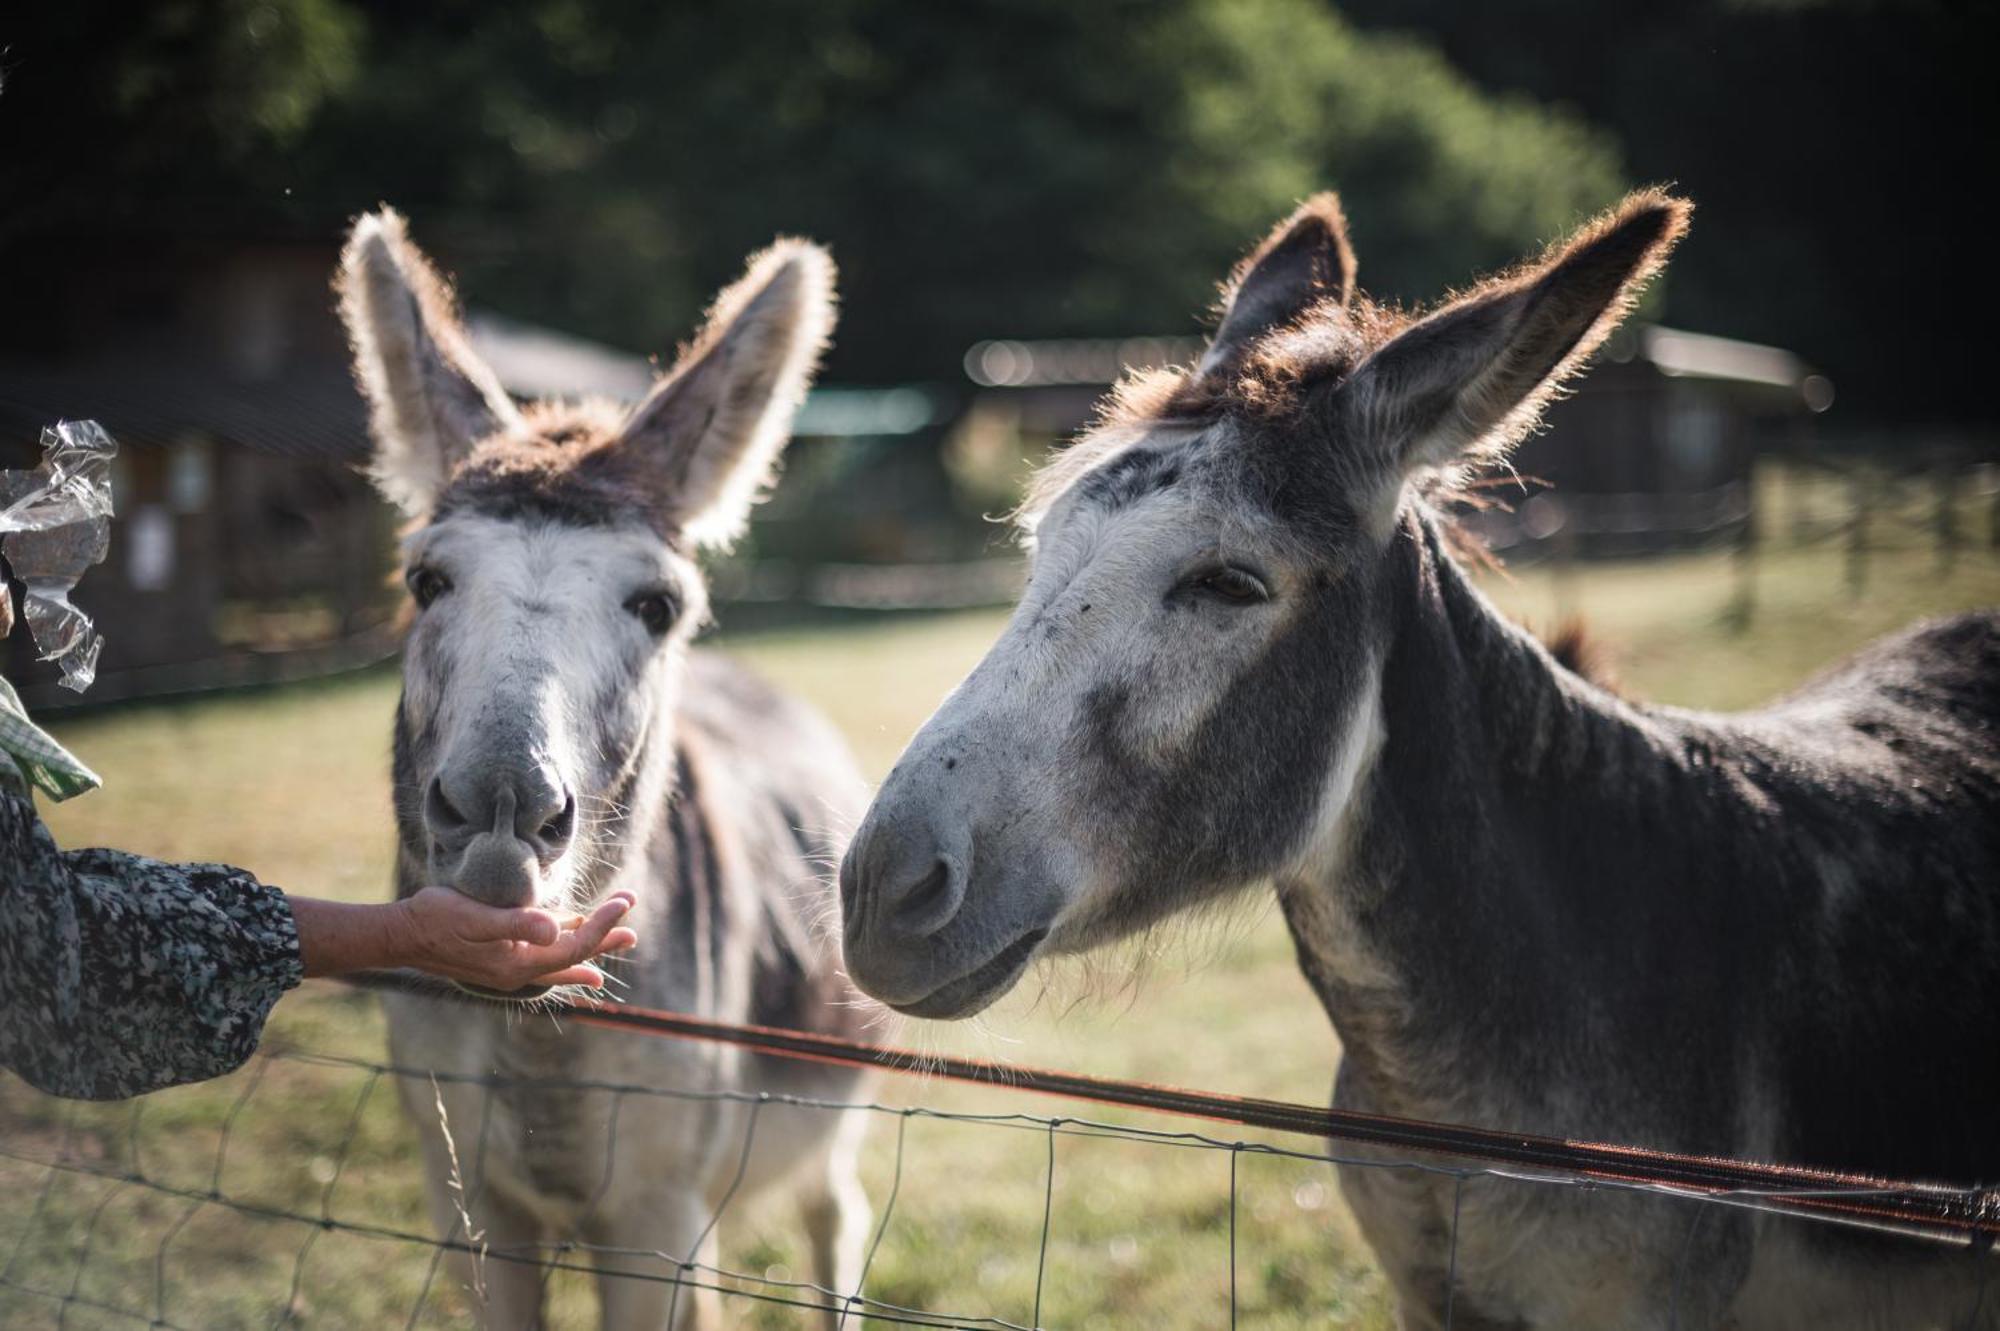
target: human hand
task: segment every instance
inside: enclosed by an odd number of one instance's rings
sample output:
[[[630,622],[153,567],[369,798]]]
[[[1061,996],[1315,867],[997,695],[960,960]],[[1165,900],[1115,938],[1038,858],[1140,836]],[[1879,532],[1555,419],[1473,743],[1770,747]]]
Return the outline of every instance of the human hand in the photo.
[[[432,886],[398,902],[401,964],[497,993],[567,984],[601,989],[605,979],[591,959],[634,946],[638,936],[630,927],[616,927],[635,901],[630,893],[618,891],[585,916],[560,917],[539,908],[495,908],[449,888]]]

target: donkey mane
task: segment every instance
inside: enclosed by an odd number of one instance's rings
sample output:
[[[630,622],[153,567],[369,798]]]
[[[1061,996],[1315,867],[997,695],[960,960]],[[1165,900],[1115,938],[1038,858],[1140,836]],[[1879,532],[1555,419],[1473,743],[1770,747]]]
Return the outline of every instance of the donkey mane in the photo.
[[[1098,404],[1095,419],[1077,439],[1054,452],[1028,479],[1024,499],[1012,515],[1018,527],[1030,534],[1057,499],[1083,475],[1138,444],[1149,429],[1165,427],[1207,428],[1229,418],[1278,422],[1299,411],[1308,385],[1339,384],[1374,349],[1412,321],[1404,311],[1357,296],[1343,307],[1328,301],[1312,307],[1297,326],[1272,333],[1258,344],[1230,376],[1202,375],[1191,365],[1128,371]]]
[[[617,447],[628,407],[603,399],[535,402],[522,410],[523,430],[491,437],[476,447],[455,469],[435,502],[434,517],[469,511],[502,518],[538,516],[576,526],[642,525],[676,544],[677,529],[659,503],[656,474],[644,453]]]
[[[1108,393],[1088,430],[1032,474],[1014,520],[1029,534],[1060,495],[1082,475],[1134,445],[1149,428],[1176,425],[1202,429],[1228,419],[1278,424],[1300,416],[1314,390],[1337,387],[1377,348],[1443,309],[1510,297],[1531,286],[1555,265],[1584,259],[1631,274],[1618,295],[1567,349],[1538,389],[1507,413],[1503,423],[1449,463],[1423,468],[1414,479],[1418,494],[1443,513],[1486,473],[1504,467],[1513,444],[1534,427],[1548,403],[1564,393],[1686,231],[1691,207],[1656,188],[1636,192],[1544,252],[1442,297],[1427,309],[1413,311],[1351,291],[1353,263],[1339,206],[1331,193],[1307,199],[1289,225],[1318,218],[1334,238],[1346,276],[1314,275],[1324,294],[1235,353],[1223,374],[1188,365],[1129,372]],[[1247,275],[1291,233],[1283,225],[1235,267],[1220,289],[1218,307],[1227,309],[1238,296]],[[1651,247],[1635,267],[1627,251],[1634,240]],[[1627,225],[1648,212],[1658,219],[1654,229]],[[1625,243],[1605,244],[1623,228]]]
[[[1620,685],[1611,650],[1581,615],[1571,615],[1549,630],[1533,630],[1556,663],[1577,676],[1609,692],[1620,693]]]
[[[403,217],[386,207],[357,219],[333,282],[378,446],[370,470],[377,488],[410,516],[436,520],[451,506],[473,506],[505,516],[531,511],[582,525],[620,525],[637,518],[679,546],[724,548],[742,531],[749,510],[775,478],[780,450],[831,334],[835,315],[834,266],[825,251],[807,241],[783,236],[750,259],[741,278],[718,294],[699,329],[645,399],[629,412],[605,400],[516,404],[468,345],[451,285],[409,238]],[[728,439],[728,448],[704,450],[705,439]]]

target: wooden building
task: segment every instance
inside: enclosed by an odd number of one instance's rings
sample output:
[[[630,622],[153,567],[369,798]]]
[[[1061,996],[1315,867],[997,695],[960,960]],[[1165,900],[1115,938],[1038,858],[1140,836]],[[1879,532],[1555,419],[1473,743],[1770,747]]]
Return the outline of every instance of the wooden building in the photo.
[[[0,468],[33,467],[41,429],[63,418],[98,420],[118,442],[109,558],[83,575],[73,599],[97,621],[105,639],[96,682],[82,698],[58,686],[55,668],[38,662],[25,624],[0,646],[0,669],[37,709],[279,680],[361,665],[394,654],[399,593],[391,584],[397,517],[368,486],[366,421],[329,285],[339,252],[337,238],[138,242],[126,238],[50,256],[33,317],[0,329]],[[883,478],[936,471],[937,435],[954,404],[930,389],[816,390],[800,414],[791,500],[766,506],[740,563],[717,570],[720,594],[783,604],[820,598],[814,569],[898,527],[891,517],[862,508],[900,490]],[[659,370],[647,358],[475,309],[466,320],[472,346],[516,397],[591,395],[633,402],[649,389]]]
[[[344,337],[333,314],[328,282],[337,251],[332,241],[281,240],[208,246],[178,243],[167,253],[132,245],[104,251],[127,257],[67,263],[59,299],[47,300],[0,345],[0,466],[33,466],[41,428],[60,419],[96,419],[120,444],[112,475],[116,514],[108,559],[84,575],[73,598],[105,631],[105,646],[89,701],[281,678],[384,655],[393,648],[392,601],[385,590],[393,520],[364,483],[365,416],[348,372]],[[76,701],[35,658],[25,627],[17,627],[0,666],[35,706]]]
[[[50,259],[65,275],[33,319],[0,336],[0,467],[34,466],[41,428],[63,418],[97,420],[120,445],[112,476],[116,510],[107,561],[85,573],[72,599],[95,619],[106,637],[96,682],[81,699],[56,685],[54,668],[39,663],[24,625],[0,647],[0,667],[34,707],[45,707],[296,678],[380,660],[396,651],[398,593],[391,583],[398,516],[375,496],[363,473],[369,455],[364,404],[355,388],[330,286],[338,255],[337,238],[283,239],[115,248]],[[652,381],[649,364],[549,330],[474,314],[468,332],[510,391],[524,397],[558,392],[634,397]],[[101,252],[133,256],[100,262]]]
[[[1474,516],[1475,523],[1496,549],[1563,541],[1574,554],[1625,555],[1735,543],[1754,520],[1753,468],[1759,456],[1810,450],[1815,418],[1832,403],[1832,385],[1792,353],[1776,348],[1651,325],[1619,329],[1571,396],[1550,408],[1544,428],[1523,441],[1512,460],[1522,484],[1494,488],[1499,504]]]
[[[1552,406],[1542,429],[1523,442],[1512,460],[1521,485],[1508,480],[1490,488],[1494,506],[1467,516],[1498,549],[1562,540],[1576,554],[1634,554],[1729,541],[1752,519],[1752,463],[1763,452],[1807,446],[1814,417],[1831,404],[1832,386],[1797,357],[1783,350],[1651,325],[1620,329],[1572,393]],[[1032,448],[1062,440],[1084,427],[1103,389],[1125,368],[1187,362],[1200,353],[1196,339],[1147,338],[1118,341],[982,342],[966,353],[966,372],[979,388],[969,413],[976,431],[1012,430]]]

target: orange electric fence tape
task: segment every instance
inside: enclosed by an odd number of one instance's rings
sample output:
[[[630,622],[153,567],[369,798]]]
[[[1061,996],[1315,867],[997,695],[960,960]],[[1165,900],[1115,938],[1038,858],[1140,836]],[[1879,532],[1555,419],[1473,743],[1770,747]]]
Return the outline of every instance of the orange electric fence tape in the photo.
[[[1400,1118],[904,1050],[793,1030],[744,1025],[619,1004],[557,1001],[537,1008],[581,1023],[674,1038],[726,1043],[781,1057],[884,1070],[1148,1110],[1324,1139],[1412,1150],[1507,1167],[1554,1170],[1611,1184],[1668,1189],[1818,1219],[1962,1242],[1993,1252],[2000,1237],[2000,1186],[1953,1186],[1898,1181],[1795,1166],[1758,1163]],[[495,1004],[411,972],[372,972],[350,977],[347,983],[489,1006]]]

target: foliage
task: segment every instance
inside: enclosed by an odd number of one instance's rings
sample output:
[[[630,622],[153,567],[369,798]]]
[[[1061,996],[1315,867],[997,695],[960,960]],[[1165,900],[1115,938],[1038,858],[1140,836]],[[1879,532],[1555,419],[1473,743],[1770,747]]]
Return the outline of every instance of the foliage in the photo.
[[[0,253],[0,273],[34,262],[40,237],[114,216],[133,228],[237,228],[324,234],[378,199],[395,201],[461,273],[471,299],[635,347],[662,350],[745,253],[781,230],[811,234],[835,246],[849,306],[833,372],[856,379],[956,378],[960,352],[978,337],[1186,331],[1233,257],[1301,195],[1333,183],[1349,194],[1371,287],[1410,299],[1514,256],[1613,198],[1622,184],[1612,143],[1568,113],[1476,91],[1423,42],[1359,33],[1317,0],[1118,0],[1085,6],[1048,0],[939,6],[878,0],[753,0],[722,7],[528,0],[410,6],[366,0],[178,2],[136,16],[45,12],[12,44],[0,144],[25,161],[43,203]]]
[[[12,16],[0,44],[0,161],[6,162],[8,210],[0,222],[0,239],[15,262],[31,261],[33,242],[50,229],[126,222],[160,203],[212,207],[219,196],[240,193],[259,168],[254,159],[295,145],[355,77],[362,33],[361,18],[340,0],[164,0],[100,12],[87,5],[40,5],[32,15]]]
[[[1526,5],[1480,6],[1449,0],[1343,0],[1343,8],[1367,29],[1414,31],[1488,88],[1513,89],[1575,109],[1617,136],[1637,180],[1673,180],[1700,205],[1693,232],[1676,257],[1664,316],[1684,326],[1793,347],[1827,371],[1839,386],[1841,419],[1992,421],[1998,413],[1984,376],[1965,373],[1994,343],[1978,295],[1992,280],[1965,259],[1984,252],[1988,229],[1974,187],[2000,115],[2000,85],[1988,68],[2000,21],[1995,6],[1908,0],[1662,0],[1644,5],[1608,5],[1589,0],[1534,0]]]

